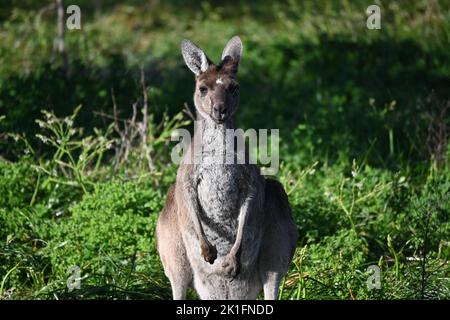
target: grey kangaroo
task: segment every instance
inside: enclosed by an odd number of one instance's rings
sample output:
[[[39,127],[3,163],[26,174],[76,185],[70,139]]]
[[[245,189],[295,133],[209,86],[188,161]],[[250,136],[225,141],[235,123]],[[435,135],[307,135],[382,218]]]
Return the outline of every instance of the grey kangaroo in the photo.
[[[235,36],[225,46],[220,63],[215,66],[200,48],[190,41],[183,40],[181,46],[182,54],[188,67],[195,75],[194,101],[197,115],[197,124],[194,136],[180,163],[175,184],[170,187],[165,206],[159,217],[156,230],[158,251],[166,274],[170,281],[174,299],[185,299],[188,286],[194,288],[201,299],[255,299],[263,289],[265,299],[277,299],[279,285],[292,260],[298,236],[287,196],[282,185],[275,180],[263,178],[257,165],[247,163],[241,164],[225,162],[224,157],[230,142],[226,135],[228,129],[235,129],[234,115],[239,104],[239,89],[236,77],[243,48],[240,38]],[[196,154],[200,150],[201,161],[193,161]],[[234,157],[239,152],[233,147]]]

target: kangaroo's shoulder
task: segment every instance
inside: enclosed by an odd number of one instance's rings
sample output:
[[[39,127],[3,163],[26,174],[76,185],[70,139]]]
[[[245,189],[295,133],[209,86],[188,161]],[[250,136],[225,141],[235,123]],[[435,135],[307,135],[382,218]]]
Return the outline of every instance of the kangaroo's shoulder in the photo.
[[[271,178],[265,178],[265,198],[266,206],[273,207],[281,208],[280,212],[287,213],[291,213],[291,208],[288,200],[288,196],[282,184],[278,180]]]
[[[163,221],[167,221],[171,220],[171,216],[175,214],[176,214],[176,207],[177,207],[175,199],[175,192],[176,186],[177,185],[173,184],[169,187],[167,194],[165,204],[163,209],[160,215],[160,219]]]

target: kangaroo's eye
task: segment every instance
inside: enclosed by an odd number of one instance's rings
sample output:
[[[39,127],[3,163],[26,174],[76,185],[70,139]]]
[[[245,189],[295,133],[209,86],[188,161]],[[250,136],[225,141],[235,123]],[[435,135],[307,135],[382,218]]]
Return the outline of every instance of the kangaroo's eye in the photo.
[[[207,91],[208,93],[208,88],[205,86],[201,86],[199,89],[200,92],[202,96],[206,95]]]

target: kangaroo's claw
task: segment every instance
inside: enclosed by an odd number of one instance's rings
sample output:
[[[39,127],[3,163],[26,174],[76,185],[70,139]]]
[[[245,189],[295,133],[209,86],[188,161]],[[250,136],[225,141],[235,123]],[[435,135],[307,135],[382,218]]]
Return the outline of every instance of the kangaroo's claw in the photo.
[[[239,274],[240,270],[240,262],[237,256],[233,254],[228,254],[222,262],[221,267],[225,275],[229,277],[234,278]]]
[[[201,254],[205,261],[211,264],[215,263],[214,262],[217,258],[217,250],[215,246],[210,244],[206,244],[201,246]]]

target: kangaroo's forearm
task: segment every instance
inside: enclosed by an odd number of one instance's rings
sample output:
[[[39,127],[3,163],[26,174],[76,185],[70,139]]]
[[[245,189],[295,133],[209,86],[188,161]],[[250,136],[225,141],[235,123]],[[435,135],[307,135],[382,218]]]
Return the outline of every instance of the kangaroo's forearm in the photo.
[[[240,214],[239,215],[238,230],[235,242],[232,247],[230,251],[230,254],[235,255],[237,255],[240,249],[242,242],[244,226],[246,225],[246,223],[248,216],[248,206],[241,208]]]
[[[198,238],[202,247],[211,245],[207,238],[201,223],[200,214],[200,207],[198,203],[198,195],[197,191],[195,187],[191,185],[187,185],[186,188],[188,192],[186,192],[184,197],[187,214],[189,219],[192,223],[194,228],[194,231]]]
[[[254,202],[256,194],[255,195],[255,190],[252,190],[247,196],[247,197],[240,209],[238,224],[238,228],[236,238],[234,243],[230,251],[230,254],[235,255],[239,253],[242,243],[243,236],[245,227],[246,227],[248,218],[249,216],[249,212],[254,206],[252,202]]]
[[[186,199],[186,203],[187,211],[189,217],[192,222],[194,227],[194,231],[197,236],[200,243],[201,254],[205,261],[211,264],[213,264],[217,257],[217,251],[216,247],[211,244],[208,240],[206,236],[201,223],[200,214],[200,208],[198,202],[197,193],[193,194],[189,193],[190,196]]]

